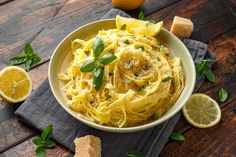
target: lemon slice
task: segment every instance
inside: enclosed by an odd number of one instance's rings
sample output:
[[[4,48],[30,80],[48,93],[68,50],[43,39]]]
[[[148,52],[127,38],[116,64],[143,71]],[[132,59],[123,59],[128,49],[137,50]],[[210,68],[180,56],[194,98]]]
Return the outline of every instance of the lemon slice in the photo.
[[[5,68],[0,71],[0,96],[4,99],[12,103],[15,103],[20,102],[26,99],[30,94],[32,90],[32,82],[29,76],[25,70],[19,67],[15,66],[10,66]]]
[[[189,123],[196,127],[203,128],[207,128],[211,127],[215,125],[220,121],[221,117],[221,111],[219,106],[217,102],[210,97],[204,94],[196,93],[198,94],[193,94],[189,99],[185,105],[183,109],[183,112],[186,119]]]
[[[163,26],[163,22],[162,21],[155,24],[149,23],[151,22],[139,20],[132,18],[120,17],[122,16],[117,15],[116,18],[116,25],[117,29],[121,29],[122,27],[122,26],[126,25],[126,30],[127,30],[132,33],[135,33],[148,36],[154,36],[158,34],[161,30]]]

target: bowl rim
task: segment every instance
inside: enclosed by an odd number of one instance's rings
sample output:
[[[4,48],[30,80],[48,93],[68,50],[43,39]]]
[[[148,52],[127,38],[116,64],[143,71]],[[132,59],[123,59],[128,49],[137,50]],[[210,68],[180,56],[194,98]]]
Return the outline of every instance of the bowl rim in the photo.
[[[53,52],[53,53],[50,60],[48,70],[48,78],[50,87],[53,94],[57,101],[63,109],[73,117],[78,120],[84,124],[96,129],[102,130],[103,131],[119,133],[128,133],[140,131],[148,129],[159,125],[163,123],[174,116],[177,112],[179,112],[186,102],[193,92],[195,84],[196,76],[195,68],[194,64],[193,59],[190,60],[191,66],[189,69],[193,70],[193,77],[194,81],[191,85],[188,93],[186,93],[185,97],[181,103],[181,105],[177,106],[175,110],[165,117],[159,121],[156,120],[149,123],[131,127],[127,127],[121,128],[117,127],[105,126],[88,120],[75,114],[71,109],[66,108],[66,105],[61,102],[54,90],[51,76],[52,70],[52,62],[55,57],[54,57],[61,44],[67,40],[67,38],[68,38],[79,30],[90,25],[101,22],[110,21],[114,21],[115,19],[116,18],[111,18],[109,19],[104,19],[91,22],[81,26],[77,28],[65,37],[63,39],[57,46]],[[163,30],[173,36],[173,37],[178,43],[182,45],[185,51],[189,52],[189,53],[185,54],[189,57],[187,58],[192,58],[190,52],[189,51],[180,39],[170,32],[164,28],[161,30]]]

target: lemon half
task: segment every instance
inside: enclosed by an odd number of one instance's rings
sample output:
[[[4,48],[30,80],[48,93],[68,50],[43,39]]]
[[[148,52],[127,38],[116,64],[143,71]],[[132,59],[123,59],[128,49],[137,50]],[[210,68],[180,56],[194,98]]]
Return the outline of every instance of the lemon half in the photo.
[[[137,8],[141,6],[144,2],[144,0],[112,0],[112,3],[115,7],[126,10],[132,10]]]
[[[9,102],[14,103],[20,102],[26,99],[30,94],[32,90],[32,82],[29,76],[25,70],[19,67],[15,66],[10,66],[5,68],[0,71],[0,95],[1,97]]]
[[[220,121],[221,117],[221,111],[219,106],[217,102],[213,99],[207,95],[199,93],[196,93],[191,96],[185,105],[183,109],[183,112],[186,119],[189,123],[196,127],[203,128],[207,128],[211,127],[215,125]]]
[[[161,21],[155,24],[151,23],[147,21],[139,20],[132,18],[120,17],[122,16],[117,15],[116,18],[116,25],[117,29],[121,29],[124,25],[126,26],[126,30],[127,30],[132,33],[135,33],[148,36],[155,36],[160,32],[163,27],[163,21]]]

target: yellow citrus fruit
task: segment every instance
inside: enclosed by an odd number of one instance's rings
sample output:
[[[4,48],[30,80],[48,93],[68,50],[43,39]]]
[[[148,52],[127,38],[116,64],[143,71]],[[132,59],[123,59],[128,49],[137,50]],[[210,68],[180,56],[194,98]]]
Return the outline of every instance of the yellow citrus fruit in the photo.
[[[115,7],[126,10],[132,10],[137,8],[141,6],[144,2],[144,0],[112,0],[112,3]]]
[[[161,30],[163,27],[163,23],[162,21],[155,24],[153,24],[147,21],[139,20],[132,18],[120,17],[122,16],[117,15],[116,18],[116,25],[117,29],[122,29],[120,28],[124,25],[126,25],[126,30],[130,31],[130,32],[139,34],[149,36],[154,36],[158,34]]]
[[[189,99],[185,105],[183,109],[183,112],[186,119],[189,123],[196,127],[203,128],[207,128],[211,127],[215,125],[220,121],[221,117],[221,111],[219,106],[217,102],[213,99],[207,95],[199,93],[195,94],[193,94]]]
[[[5,68],[0,71],[0,96],[4,99],[12,103],[15,103],[20,102],[26,99],[30,94],[32,90],[32,82],[29,76],[25,70],[19,67],[15,66],[10,66]]]

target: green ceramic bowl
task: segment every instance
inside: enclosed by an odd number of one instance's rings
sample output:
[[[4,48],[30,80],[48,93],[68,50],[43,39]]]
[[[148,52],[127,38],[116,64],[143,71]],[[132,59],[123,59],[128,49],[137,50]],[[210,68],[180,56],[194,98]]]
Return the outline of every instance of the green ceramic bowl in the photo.
[[[178,56],[182,61],[182,65],[184,70],[185,78],[185,86],[183,92],[175,103],[170,109],[170,110],[157,120],[149,123],[138,126],[121,128],[105,126],[89,121],[84,118],[82,114],[77,113],[72,110],[66,105],[67,99],[61,89],[62,85],[61,81],[57,77],[57,73],[65,70],[69,63],[73,58],[72,54],[69,53],[68,54],[71,42],[72,41],[77,38],[83,39],[85,40],[89,39],[97,34],[99,30],[115,28],[115,19],[109,19],[103,20],[93,22],[85,25],[77,29],[64,38],[61,42],[56,48],[51,58],[49,65],[49,81],[51,89],[55,97],[59,103],[68,113],[81,122],[85,124],[94,128],[106,131],[124,133],[140,131],[146,129],[156,126],[164,122],[176,114],[184,105],[192,93],[194,88],[195,80],[195,70],[194,63],[188,50],[182,42],[175,36],[168,31],[164,29],[158,34],[158,39],[160,39],[162,44],[163,44],[171,50],[174,55]]]

